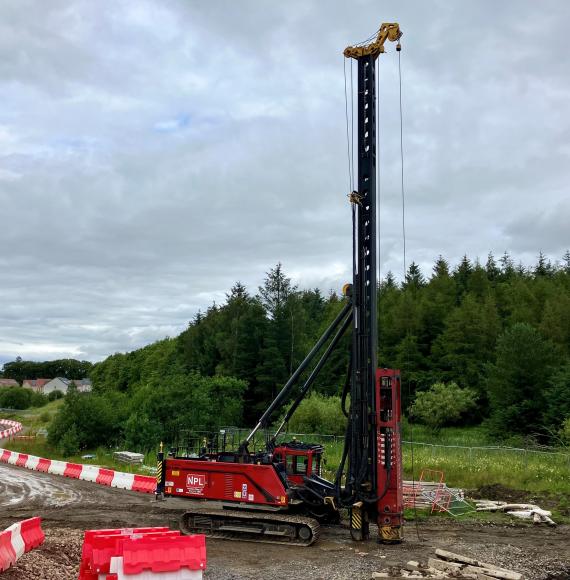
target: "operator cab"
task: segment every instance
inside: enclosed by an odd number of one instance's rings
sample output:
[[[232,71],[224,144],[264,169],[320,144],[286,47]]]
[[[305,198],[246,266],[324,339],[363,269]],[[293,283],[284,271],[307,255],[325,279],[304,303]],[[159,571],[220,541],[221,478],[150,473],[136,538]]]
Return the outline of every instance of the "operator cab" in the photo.
[[[324,450],[323,445],[298,442],[294,440],[293,441],[279,444],[274,450],[274,462],[278,470],[282,473],[284,472],[286,478],[289,485],[293,485],[300,486],[304,485],[304,478],[314,475],[321,476],[321,461]]]

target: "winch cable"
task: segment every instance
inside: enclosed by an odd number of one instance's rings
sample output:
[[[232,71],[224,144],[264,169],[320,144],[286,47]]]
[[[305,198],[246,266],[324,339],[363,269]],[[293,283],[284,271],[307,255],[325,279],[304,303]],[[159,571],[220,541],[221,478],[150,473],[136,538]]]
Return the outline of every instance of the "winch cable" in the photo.
[[[351,152],[350,148],[349,125],[348,105],[347,88],[346,62],[346,58],[343,58],[344,78],[345,109],[346,127],[347,149],[348,173],[348,179],[349,185],[348,192],[352,191],[353,187],[352,188],[353,180],[352,173]]]
[[[407,272],[406,222],[405,218],[406,216],[405,211],[406,207],[405,200],[404,159],[403,132],[403,116],[402,91],[401,49],[398,53],[399,98],[400,132],[401,184],[402,231],[403,249],[403,279],[405,279]],[[410,416],[408,416],[408,422],[410,429],[411,464],[412,476],[412,482],[414,498],[414,513],[415,527],[418,541],[422,540],[419,530],[417,507],[415,499],[415,493],[416,485],[415,476],[414,453],[413,423]],[[410,365],[409,340],[406,340],[406,362],[408,369]],[[406,378],[408,401],[411,401],[411,392],[410,381]],[[409,327],[406,333],[406,338],[409,338]]]

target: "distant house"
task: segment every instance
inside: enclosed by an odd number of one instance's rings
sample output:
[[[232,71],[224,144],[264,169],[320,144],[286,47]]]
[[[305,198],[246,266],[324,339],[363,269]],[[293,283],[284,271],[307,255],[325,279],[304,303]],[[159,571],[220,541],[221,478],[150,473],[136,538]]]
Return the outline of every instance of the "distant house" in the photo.
[[[92,388],[92,384],[89,378],[82,378],[84,379],[79,379],[73,380],[73,382],[76,386],[79,393],[91,392]]]
[[[18,382],[16,380],[12,379],[8,379],[0,378],[0,388],[3,387],[18,387],[20,386]]]
[[[31,389],[38,393],[42,393],[45,385],[51,381],[51,379],[45,379],[41,378],[39,379],[25,379],[22,384],[22,387]]]
[[[52,392],[59,391],[66,394],[71,383],[71,380],[63,377],[57,377],[44,384],[42,392],[43,394],[48,395]]]

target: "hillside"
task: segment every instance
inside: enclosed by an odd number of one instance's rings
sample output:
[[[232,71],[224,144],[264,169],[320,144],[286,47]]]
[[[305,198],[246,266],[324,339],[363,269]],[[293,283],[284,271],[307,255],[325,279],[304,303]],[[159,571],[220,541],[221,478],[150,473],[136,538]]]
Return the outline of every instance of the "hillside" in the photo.
[[[460,420],[475,423],[485,420],[497,437],[531,436],[541,440],[555,440],[564,420],[570,414],[570,253],[562,265],[552,266],[541,254],[534,268],[515,267],[507,254],[497,263],[490,255],[485,267],[466,258],[453,268],[440,256],[427,279],[413,262],[402,285],[398,285],[390,273],[379,286],[379,360],[381,366],[401,368],[404,378],[404,400],[406,409],[417,391],[425,391],[435,382],[453,383],[476,392],[476,410]],[[126,354],[116,354],[95,365],[90,373],[95,391],[92,396],[68,402],[49,433],[55,442],[65,435],[85,447],[119,440],[138,448],[152,446],[159,440],[170,440],[180,428],[216,428],[223,425],[251,425],[343,304],[335,293],[325,297],[319,289],[298,290],[277,264],[254,296],[239,282],[230,291],[224,304],[211,306],[205,313],[198,313],[183,333]],[[346,337],[314,388],[324,395],[338,394],[345,379],[349,342]],[[90,430],[80,423],[84,414],[89,416]]]

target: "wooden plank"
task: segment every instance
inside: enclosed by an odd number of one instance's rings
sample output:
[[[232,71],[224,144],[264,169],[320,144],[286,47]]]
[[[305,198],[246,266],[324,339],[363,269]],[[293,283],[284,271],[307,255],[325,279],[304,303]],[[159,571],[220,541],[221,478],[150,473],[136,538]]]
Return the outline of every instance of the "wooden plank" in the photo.
[[[490,575],[496,578],[500,578],[506,580],[521,580],[522,574],[496,566],[492,564],[482,562],[472,558],[440,549],[436,549],[435,554],[442,559],[466,564],[483,569],[475,572],[481,572]],[[473,572],[471,569],[469,572]]]
[[[516,572],[502,569],[491,569],[483,567],[477,566],[467,565],[462,571],[463,574],[474,574],[478,578],[480,574],[483,574],[494,579],[507,580],[522,580],[522,575]]]
[[[465,565],[464,564],[433,558],[428,558],[428,567],[436,569],[445,572],[460,572]]]

